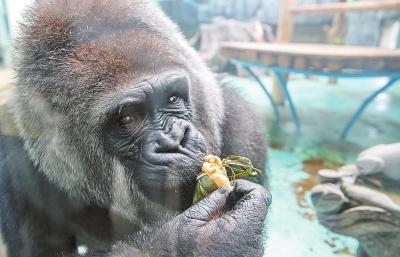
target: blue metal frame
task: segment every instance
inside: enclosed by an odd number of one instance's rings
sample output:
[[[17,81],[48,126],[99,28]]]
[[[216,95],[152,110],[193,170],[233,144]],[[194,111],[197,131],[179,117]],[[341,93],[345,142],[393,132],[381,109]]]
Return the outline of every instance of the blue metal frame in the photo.
[[[300,130],[300,123],[296,109],[292,100],[289,92],[287,88],[287,84],[286,80],[282,75],[282,73],[278,70],[274,68],[272,68],[272,70],[276,77],[279,83],[278,83],[285,96],[288,101],[292,117],[295,123],[297,130]]]
[[[279,126],[280,122],[280,116],[278,108],[275,102],[272,97],[269,93],[267,89],[261,80],[252,70],[249,66],[244,66],[246,67],[242,67],[248,72],[249,75],[255,79],[261,88],[267,96],[269,99],[272,105],[276,122]]]
[[[309,76],[323,76],[339,78],[339,77],[354,78],[377,77],[389,77],[390,79],[388,83],[374,92],[363,101],[361,105],[353,115],[342,131],[341,134],[341,138],[346,138],[351,128],[357,120],[362,114],[365,109],[372,100],[381,93],[385,91],[393,85],[394,85],[396,81],[400,80],[400,72],[388,71],[379,71],[357,70],[345,70],[341,72],[335,72],[320,70],[299,69],[293,68],[288,68],[276,66],[271,66],[254,62],[250,62],[236,59],[230,59],[230,62],[236,65],[243,67],[258,83],[267,95],[273,106],[276,119],[279,121],[279,112],[276,104],[267,90],[265,86],[258,76],[251,71],[250,67],[269,68],[274,73],[277,79],[287,101],[288,101],[292,117],[297,129],[300,130],[300,121],[295,107],[287,87],[287,82],[281,74],[300,73]]]
[[[388,83],[385,84],[385,85],[374,92],[369,96],[365,99],[361,105],[353,115],[342,131],[341,136],[342,138],[346,138],[347,135],[349,131],[355,122],[361,115],[370,102],[377,96],[381,93],[383,92],[393,85],[400,79],[400,77],[395,77],[390,79]]]

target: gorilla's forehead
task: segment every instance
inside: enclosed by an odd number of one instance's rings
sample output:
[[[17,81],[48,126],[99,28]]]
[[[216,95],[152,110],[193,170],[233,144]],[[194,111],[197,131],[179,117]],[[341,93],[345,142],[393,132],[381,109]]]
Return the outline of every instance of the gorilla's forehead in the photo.
[[[166,67],[182,66],[179,62],[179,57],[170,47],[168,42],[159,36],[144,30],[121,31],[98,38],[85,43],[73,50],[73,54],[68,61],[71,63],[71,72],[79,76],[84,76],[91,80],[98,81],[109,80],[114,77],[116,85],[120,85],[133,84],[149,74],[159,73]]]
[[[118,26],[131,24],[133,19],[139,22],[146,20],[146,16],[151,14],[145,12],[153,9],[147,7],[151,1],[143,0],[87,0],[83,1],[75,0],[36,0],[31,13],[38,18],[44,19],[44,21],[54,18],[58,18],[76,22],[74,23],[80,25],[96,26],[106,28],[111,26],[109,25]]]
[[[61,0],[43,1],[37,1],[35,6],[27,16],[28,21],[23,32],[25,46],[29,51],[23,52],[24,58],[21,67],[45,67],[37,72],[41,75],[36,77],[40,82],[35,84],[43,87],[43,91],[50,91],[54,89],[68,91],[72,90],[86,93],[103,92],[122,85],[133,84],[142,77],[159,72],[166,67],[183,67],[186,61],[173,38],[175,30],[172,34],[154,25],[162,22],[158,21],[159,16],[144,12],[143,10],[157,10],[143,7],[149,3],[145,1],[135,0],[91,0],[83,1]]]
[[[88,0],[84,1],[64,0],[38,0],[35,4],[26,14],[26,26],[29,31],[25,31],[33,38],[42,39],[38,37],[47,35],[47,38],[56,41],[67,41],[70,37],[93,38],[117,31],[139,28],[154,32],[158,30],[151,24],[151,18],[144,12],[139,11],[147,5],[146,1],[134,0]],[[143,10],[148,10],[148,7]]]

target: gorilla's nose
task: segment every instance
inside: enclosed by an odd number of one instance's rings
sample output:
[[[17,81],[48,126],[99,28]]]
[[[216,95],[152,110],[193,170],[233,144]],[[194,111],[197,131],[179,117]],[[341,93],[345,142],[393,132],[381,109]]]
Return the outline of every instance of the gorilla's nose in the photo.
[[[147,138],[143,145],[143,148],[141,152],[144,159],[149,163],[157,165],[178,165],[186,163],[188,158],[192,160],[200,160],[206,151],[205,141],[202,135],[197,131],[195,127],[188,122],[184,121],[176,121],[178,122],[164,128],[164,130],[153,131]],[[185,155],[187,158],[184,158]]]
[[[185,147],[186,144],[188,139],[189,132],[189,128],[188,124],[176,123],[174,123],[167,129],[162,133],[160,135],[156,142],[157,142],[157,146],[155,150],[156,153],[177,153],[179,148],[181,147]]]

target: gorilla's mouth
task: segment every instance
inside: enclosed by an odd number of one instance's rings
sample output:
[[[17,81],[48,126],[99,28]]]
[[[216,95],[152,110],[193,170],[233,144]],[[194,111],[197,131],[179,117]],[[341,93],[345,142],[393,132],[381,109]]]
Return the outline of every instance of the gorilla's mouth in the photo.
[[[196,182],[196,177],[201,168],[202,163],[201,161],[204,153],[199,152],[199,154],[194,157],[181,154],[173,154],[175,161],[171,162],[166,165],[156,165],[144,162],[137,172],[139,175],[136,181],[141,191],[152,201],[160,204],[174,210],[183,210],[190,206],[192,199]]]
[[[163,163],[156,163],[143,159],[141,164],[137,172],[139,176],[137,179],[141,184],[146,185],[154,189],[161,188],[166,188],[173,189],[178,187],[182,184],[193,184],[199,171],[200,171],[202,163],[202,159],[205,154],[204,152],[197,152],[199,153],[189,155],[177,153],[170,153],[167,160]]]
[[[153,201],[161,204],[175,210],[180,210],[190,206],[196,182],[196,177],[200,170],[202,165],[202,159],[206,153],[205,140],[197,130],[192,136],[185,139],[185,144],[182,144],[173,151],[165,152],[167,151],[160,152],[154,151],[152,145],[144,146],[144,153],[138,166],[133,176],[141,191]],[[146,150],[148,151],[146,155]]]

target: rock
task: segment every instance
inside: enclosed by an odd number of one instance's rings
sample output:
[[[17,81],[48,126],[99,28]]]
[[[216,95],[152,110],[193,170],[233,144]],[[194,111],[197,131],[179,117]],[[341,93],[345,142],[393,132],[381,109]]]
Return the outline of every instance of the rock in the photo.
[[[360,203],[360,205],[363,205],[379,207],[388,211],[392,212],[396,212],[400,213],[400,206],[395,203],[392,199],[385,194],[362,186],[348,184],[344,184],[341,188],[346,196],[355,201]]]
[[[320,223],[334,232],[354,237],[359,240],[358,257],[400,257],[400,251],[400,143],[388,145],[379,145],[366,150],[360,154],[356,163],[344,166],[338,170],[319,170],[320,184],[314,187],[311,193],[311,199],[315,208]]]
[[[391,144],[378,145],[361,152],[357,161],[357,165],[363,173],[368,174],[379,172],[383,173],[385,175],[389,178],[395,180],[400,181],[400,143]]]
[[[348,198],[346,197],[340,189],[340,187],[334,184],[324,184],[322,185],[318,185],[312,189],[311,196],[312,201],[314,206],[318,212],[325,213],[337,213],[342,209],[345,204],[349,202]]]

